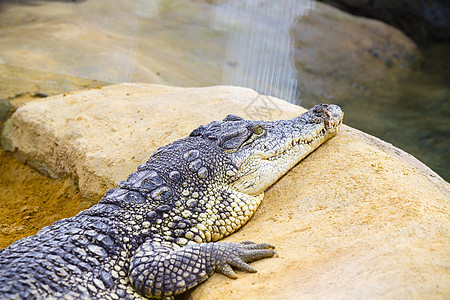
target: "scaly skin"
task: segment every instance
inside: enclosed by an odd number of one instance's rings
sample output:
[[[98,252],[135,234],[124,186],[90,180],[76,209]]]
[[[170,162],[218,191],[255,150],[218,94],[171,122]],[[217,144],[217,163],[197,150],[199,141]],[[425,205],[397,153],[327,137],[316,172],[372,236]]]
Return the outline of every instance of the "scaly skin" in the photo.
[[[60,220],[31,236],[18,241],[0,252],[0,299],[65,298],[120,299],[164,298],[182,293],[204,281],[216,271],[236,279],[233,268],[256,273],[248,262],[273,256],[273,245],[249,242],[229,243],[217,241],[237,230],[250,219],[262,200],[264,190],[327,139],[335,134],[344,114],[336,105],[318,105],[295,119],[272,122],[250,121],[229,114],[225,120],[198,127],[187,137],[160,148],[142,165],[115,189],[111,189],[99,203],[71,218]]]

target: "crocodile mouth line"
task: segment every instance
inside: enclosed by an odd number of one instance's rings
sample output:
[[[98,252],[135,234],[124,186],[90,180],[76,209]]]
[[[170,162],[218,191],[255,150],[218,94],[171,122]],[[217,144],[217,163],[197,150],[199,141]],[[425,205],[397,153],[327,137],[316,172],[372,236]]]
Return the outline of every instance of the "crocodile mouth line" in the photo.
[[[279,159],[287,154],[290,154],[287,152],[295,152],[294,148],[297,146],[302,145],[310,145],[316,141],[317,140],[324,137],[326,132],[323,128],[313,139],[309,140],[305,140],[299,139],[297,140],[293,139],[288,147],[279,153],[276,154],[270,157],[266,158],[266,160],[271,161],[275,161]]]
[[[295,152],[295,147],[302,145],[307,145],[311,146],[312,144],[318,140],[323,139],[324,139],[328,131],[333,131],[337,129],[337,127],[342,123],[339,120],[338,124],[333,125],[329,124],[325,124],[323,128],[316,134],[315,134],[313,138],[309,139],[300,138],[296,139],[291,139],[293,140],[289,143],[291,144],[286,148],[280,152],[268,157],[264,159],[270,161],[275,161],[288,154],[294,154]],[[293,153],[288,153],[291,152]]]

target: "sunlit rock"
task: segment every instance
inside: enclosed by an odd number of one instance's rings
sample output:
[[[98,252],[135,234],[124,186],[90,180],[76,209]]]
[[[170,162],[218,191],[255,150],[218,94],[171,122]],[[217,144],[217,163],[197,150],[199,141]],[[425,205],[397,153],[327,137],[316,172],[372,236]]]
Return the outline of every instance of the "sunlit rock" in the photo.
[[[226,240],[235,241],[251,240],[271,243],[276,246],[278,257],[251,263],[259,271],[255,274],[238,272],[239,279],[233,280],[218,274],[188,294],[189,299],[239,299],[303,299],[430,298],[443,298],[450,293],[448,267],[450,185],[410,155],[386,143],[347,126],[343,126],[339,134],[324,144],[295,167],[267,191],[261,207],[247,225]],[[123,84],[57,96],[22,105],[5,125],[1,136],[6,147],[40,170],[54,177],[67,176],[78,182],[81,192],[88,197],[100,197],[105,191],[124,179],[158,147],[185,136],[198,125],[221,119],[230,113],[253,119],[277,119],[293,117],[301,113],[304,109],[274,98],[261,96],[252,90],[234,87],[182,88],[143,84]]]

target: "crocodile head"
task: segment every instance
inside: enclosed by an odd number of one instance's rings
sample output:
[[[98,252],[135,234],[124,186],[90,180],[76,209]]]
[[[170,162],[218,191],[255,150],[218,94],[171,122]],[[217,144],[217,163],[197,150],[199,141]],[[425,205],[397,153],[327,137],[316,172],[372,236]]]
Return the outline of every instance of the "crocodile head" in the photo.
[[[315,106],[311,109],[298,117],[289,120],[271,121],[250,121],[234,115],[229,115],[222,121],[216,121],[192,131],[191,136],[201,136],[206,139],[215,140],[218,146],[229,159],[232,166],[226,169],[224,176],[229,187],[237,191],[251,195],[256,195],[261,193],[270,186],[302,159],[328,139],[336,134],[337,130],[343,119],[343,113],[339,107],[335,105],[320,104]]]

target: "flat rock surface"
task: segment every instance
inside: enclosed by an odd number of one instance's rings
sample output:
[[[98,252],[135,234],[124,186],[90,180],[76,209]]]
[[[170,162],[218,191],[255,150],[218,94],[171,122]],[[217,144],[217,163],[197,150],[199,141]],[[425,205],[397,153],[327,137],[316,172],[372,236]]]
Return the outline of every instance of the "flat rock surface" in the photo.
[[[223,299],[224,294],[229,299],[308,299],[324,298],[343,299],[388,298],[447,298],[450,294],[450,235],[449,184],[417,160],[399,149],[347,126],[343,126],[339,134],[330,140],[296,166],[267,191],[263,203],[253,218],[238,232],[229,237],[229,241],[249,240],[275,244],[278,257],[256,262],[251,265],[260,271],[255,274],[238,272],[239,279],[232,280],[218,274],[185,296],[192,299]],[[5,124],[2,133],[2,143],[6,150],[15,151],[17,156],[52,177],[68,177],[77,182],[82,194],[90,199],[99,199],[104,192],[125,178],[157,148],[187,135],[198,126],[222,118],[231,113],[254,119],[281,119],[296,116],[305,110],[278,99],[259,95],[252,90],[235,87],[181,88],[144,84],[122,84],[66,94],[28,103],[19,108]]]

